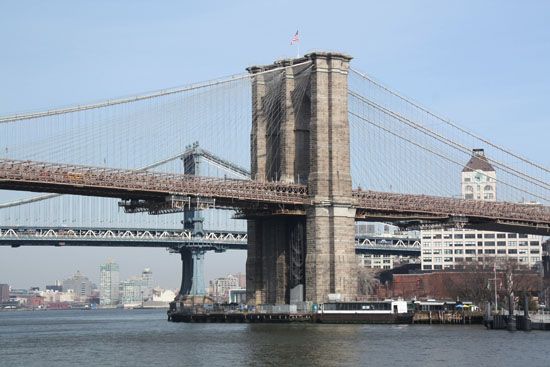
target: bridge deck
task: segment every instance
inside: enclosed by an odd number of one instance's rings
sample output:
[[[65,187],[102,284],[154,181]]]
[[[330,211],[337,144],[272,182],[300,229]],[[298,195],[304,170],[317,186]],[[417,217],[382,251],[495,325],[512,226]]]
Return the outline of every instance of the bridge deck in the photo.
[[[74,165],[3,159],[0,162],[0,189],[59,193],[141,200],[149,200],[160,203],[164,202],[168,196],[195,197],[214,199],[217,207],[249,209],[278,208],[301,210],[311,203],[308,194],[307,186],[280,182],[262,182],[250,180],[238,180],[216,179],[177,174],[170,174]],[[353,195],[357,209],[357,219],[362,220],[406,221],[415,220],[444,221],[454,218],[465,218],[467,225],[482,227],[489,224],[489,228],[507,230],[512,229],[539,234],[550,235],[550,206],[459,199],[420,195],[401,194],[355,190]]]

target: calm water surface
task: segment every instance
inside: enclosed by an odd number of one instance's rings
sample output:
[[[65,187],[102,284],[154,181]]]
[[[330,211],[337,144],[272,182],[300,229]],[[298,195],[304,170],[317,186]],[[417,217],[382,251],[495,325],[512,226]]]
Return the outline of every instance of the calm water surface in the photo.
[[[357,325],[326,325],[294,324],[290,325],[248,324],[188,324],[167,322],[165,311],[149,310],[115,310],[71,311],[0,312],[0,366],[73,366],[77,365],[110,366],[376,366],[406,367],[415,366],[550,366],[550,332],[524,332],[488,331],[481,326]]]

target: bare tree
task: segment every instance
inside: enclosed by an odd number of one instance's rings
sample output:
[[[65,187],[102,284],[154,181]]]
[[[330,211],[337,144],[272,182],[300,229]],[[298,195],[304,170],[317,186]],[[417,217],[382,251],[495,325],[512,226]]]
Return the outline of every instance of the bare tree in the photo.
[[[457,300],[469,301],[482,306],[485,302],[490,301],[493,294],[490,283],[493,274],[486,269],[483,263],[471,263],[454,272],[449,274],[446,280],[447,281],[449,293],[453,295]]]
[[[449,273],[448,284],[449,293],[462,300],[468,300],[482,306],[487,302],[494,302],[495,298],[495,286],[497,291],[497,302],[502,305],[507,304],[508,297],[534,293],[540,291],[540,282],[539,275],[535,272],[512,258],[503,258],[499,259],[491,258],[487,258],[482,261],[469,263],[460,269],[456,269],[454,273]]]
[[[376,278],[376,272],[372,269],[367,268],[363,267],[359,267],[358,272],[358,295],[365,296],[373,294],[375,288],[379,281]]]

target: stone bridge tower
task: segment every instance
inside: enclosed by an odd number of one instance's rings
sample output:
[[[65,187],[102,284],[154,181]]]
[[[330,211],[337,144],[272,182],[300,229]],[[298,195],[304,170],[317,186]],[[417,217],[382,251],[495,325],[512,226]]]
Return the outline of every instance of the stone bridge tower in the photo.
[[[354,248],[355,230],[355,217],[350,170],[348,107],[348,70],[351,57],[337,53],[315,52],[296,59],[282,60],[266,66],[255,66],[247,69],[252,75],[252,96],[253,116],[251,136],[251,171],[253,179],[307,184],[310,199],[305,212],[290,212],[281,207],[279,211],[248,213],[247,297],[250,303],[286,303],[305,300],[319,303],[326,302],[331,294],[343,300],[354,300],[357,290],[357,266]]]

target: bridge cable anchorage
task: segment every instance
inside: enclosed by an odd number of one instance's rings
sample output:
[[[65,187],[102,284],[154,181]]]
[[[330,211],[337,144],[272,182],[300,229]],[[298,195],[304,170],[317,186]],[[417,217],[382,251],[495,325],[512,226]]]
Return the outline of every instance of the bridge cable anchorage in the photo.
[[[456,161],[449,157],[435,151],[409,139],[386,128],[380,125],[373,122],[366,118],[355,113],[349,110],[348,113],[355,117],[376,127],[383,130],[388,133],[394,136],[418,147],[450,162],[462,167],[466,165],[461,162]],[[545,201],[548,201],[549,199],[538,195],[511,184],[504,182],[496,180],[499,182],[514,189],[525,193],[534,197],[536,197]],[[465,166],[471,169],[473,167],[468,167],[467,165]]]
[[[506,149],[491,142],[490,141],[467,130],[454,123],[449,119],[441,116],[427,109],[411,99],[385,86],[368,75],[350,67],[350,71],[389,93],[429,115],[446,124],[490,146],[526,163],[546,172],[550,174],[550,168],[545,167]]]
[[[469,154],[471,153],[472,149],[449,139],[438,133],[429,129],[428,128],[408,119],[403,116],[388,109],[349,89],[349,94],[372,107],[384,113],[389,115],[413,128],[447,145],[464,153]],[[533,184],[546,190],[550,190],[550,183],[545,182],[536,178],[519,171],[505,164],[488,157],[487,158],[488,161],[498,167],[519,178],[530,181]]]
[[[74,106],[38,112],[23,114],[18,114],[0,117],[0,123],[5,123],[33,119],[50,116],[65,114],[106,107],[116,105],[123,104],[175,94],[224,84],[244,79],[249,79],[255,76],[273,72],[278,70],[286,68],[282,65],[281,67],[259,72],[253,75],[247,73],[237,74],[215,80],[192,84],[186,86],[156,91],[140,95],[122,98],[113,99],[95,103]],[[306,61],[292,66],[297,66],[311,63],[310,61]]]

